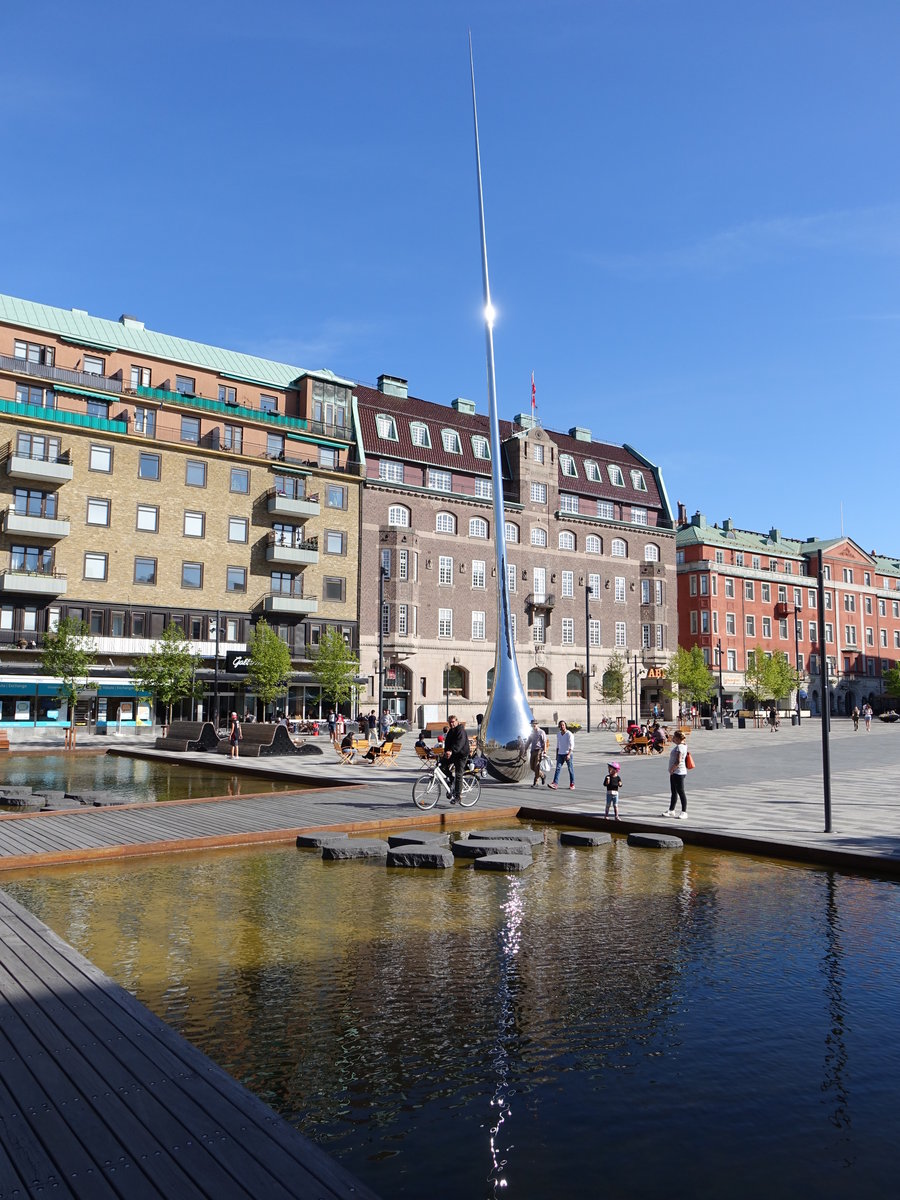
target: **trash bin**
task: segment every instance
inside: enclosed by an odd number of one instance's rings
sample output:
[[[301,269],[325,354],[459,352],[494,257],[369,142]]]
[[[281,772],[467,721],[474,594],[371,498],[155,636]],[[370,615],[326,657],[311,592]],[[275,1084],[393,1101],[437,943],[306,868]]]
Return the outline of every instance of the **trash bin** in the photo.
[[[746,719],[742,716],[737,717],[738,725],[738,729],[746,729]]]
[[[791,717],[791,722],[792,726],[800,725],[800,720],[798,714],[794,713]]]
[[[712,731],[713,726],[711,718],[703,718],[703,725],[704,729]]]
[[[723,717],[723,724],[724,728],[729,729],[733,729],[733,721],[731,717]]]

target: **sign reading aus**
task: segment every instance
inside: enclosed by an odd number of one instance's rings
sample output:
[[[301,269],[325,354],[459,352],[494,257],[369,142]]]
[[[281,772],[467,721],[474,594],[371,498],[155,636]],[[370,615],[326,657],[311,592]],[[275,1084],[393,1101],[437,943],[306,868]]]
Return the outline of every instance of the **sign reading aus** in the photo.
[[[248,670],[250,662],[250,657],[246,652],[228,651],[226,654],[226,670],[231,673],[246,674]]]

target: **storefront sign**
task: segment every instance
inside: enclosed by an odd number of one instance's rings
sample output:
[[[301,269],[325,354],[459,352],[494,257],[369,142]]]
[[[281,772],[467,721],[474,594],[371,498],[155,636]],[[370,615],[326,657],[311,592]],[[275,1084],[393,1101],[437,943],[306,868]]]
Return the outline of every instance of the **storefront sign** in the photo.
[[[251,661],[250,656],[246,652],[228,651],[226,654],[226,670],[231,673],[246,674]]]
[[[651,667],[647,669],[646,678],[651,679],[664,679],[666,675],[665,669],[661,667]]]

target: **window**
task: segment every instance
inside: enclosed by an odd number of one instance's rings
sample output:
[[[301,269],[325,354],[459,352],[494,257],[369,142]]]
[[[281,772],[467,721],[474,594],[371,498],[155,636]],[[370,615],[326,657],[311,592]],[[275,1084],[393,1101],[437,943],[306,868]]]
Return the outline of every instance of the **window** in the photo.
[[[689,615],[690,619],[690,633],[695,636],[698,632],[698,612],[695,610],[691,610]]]
[[[844,607],[846,612],[855,612],[855,595],[848,593],[844,593]]]
[[[447,492],[452,491],[452,476],[450,472],[432,469],[429,469],[427,473],[427,487],[432,490]]]
[[[453,582],[453,558],[448,556],[439,556],[439,585],[446,586],[452,586]]]
[[[185,395],[196,395],[196,382],[194,377],[189,377],[185,375],[176,374],[175,391]]]
[[[506,543],[518,543],[519,539],[519,528],[514,522],[506,522],[504,528],[504,539]]]
[[[573,457],[569,454],[561,454],[559,458],[560,466],[563,475],[570,477],[577,477],[577,468]]]
[[[152,532],[154,533],[158,532],[158,520],[159,510],[157,506],[138,505],[137,510],[136,529],[140,531]]]
[[[784,565],[784,573],[788,574],[792,574],[792,564],[789,560],[785,560]]]
[[[249,522],[247,518],[237,517],[229,517],[228,524],[228,541],[233,542],[246,543],[248,539]]]
[[[630,472],[632,485],[635,490],[645,492],[648,490],[643,473],[639,470],[633,468]]]
[[[474,495],[479,498],[486,499],[492,499],[492,482],[488,479],[476,478],[474,484]]]
[[[753,570],[760,570],[760,557],[753,555],[751,561],[751,566]]]
[[[632,523],[644,526],[648,525],[648,512],[646,508],[633,506],[631,508],[631,517]]]
[[[853,583],[853,569],[845,566],[842,570],[842,575],[844,583]]]
[[[517,591],[517,574],[515,566],[507,563],[508,590],[511,594]]]
[[[574,645],[575,640],[574,625],[574,618],[563,618],[561,624],[561,645]]]
[[[156,436],[156,414],[155,410],[139,406],[135,408],[134,413],[133,429],[135,433],[144,435],[151,438]]]
[[[561,572],[561,593],[564,598],[570,598],[574,597],[574,573],[568,569]]]
[[[585,542],[585,552],[591,554],[600,554],[602,551],[602,546],[601,539],[595,535],[587,535]]]
[[[50,366],[54,365],[54,348],[43,344],[28,343],[22,340],[14,340],[14,357],[21,360]]]
[[[180,434],[180,440],[185,443],[198,444],[200,435],[200,423],[199,418],[182,415],[181,419]]]
[[[186,537],[205,537],[205,514],[201,512],[184,511],[184,521],[183,532]]]
[[[652,626],[649,624],[643,624],[641,627],[641,644],[642,648],[651,648],[652,643],[651,634]]]
[[[607,468],[608,475],[610,483],[618,487],[625,487],[624,477],[620,467],[611,463]]]
[[[101,581],[107,579],[107,555],[104,553],[87,552],[84,556],[84,579]]]
[[[748,600],[753,601],[755,592],[754,586],[754,582],[750,580],[745,580],[745,599]]]
[[[145,453],[139,453],[138,478],[146,480],[160,480],[160,456],[157,454]]]
[[[866,627],[865,633],[866,637],[866,646],[874,646],[874,630],[870,627]]]
[[[560,550],[571,551],[575,551],[575,535],[570,531],[560,531],[558,538],[558,546]]]
[[[157,560],[154,558],[136,557],[134,561],[134,584],[155,585],[157,581]]]
[[[333,470],[337,469],[338,465],[338,455],[336,450],[320,446],[318,450],[318,465],[324,469]]]
[[[744,557],[743,552],[736,551],[734,554],[734,561],[735,565],[743,567],[744,563]]]
[[[409,577],[408,569],[409,565],[409,551],[401,548],[398,552],[398,579],[405,582]]]
[[[832,609],[832,598],[833,594],[827,590],[824,594],[824,607],[827,611]]]
[[[601,634],[600,621],[596,619],[589,619],[589,644],[592,646],[600,646],[601,642]]]
[[[345,600],[346,588],[346,582],[344,577],[333,577],[325,576],[323,579],[323,600],[327,602],[342,602]]]
[[[866,615],[872,615],[873,611],[873,605],[871,596],[865,596],[864,601],[865,611]]]
[[[824,578],[830,580],[832,576],[831,573],[831,567],[829,564],[825,564],[823,568],[823,574]]]
[[[615,577],[614,584],[614,600],[618,603],[624,603],[626,600],[626,581],[624,577]]]
[[[700,591],[700,595],[706,596],[709,592],[709,576],[704,574],[699,577]]]
[[[614,506],[612,502],[599,500],[597,502],[597,516],[602,519],[610,520],[614,519]]]
[[[472,640],[483,640],[485,637],[485,613],[482,611],[473,611],[471,621],[471,636]]]
[[[226,567],[226,592],[246,592],[246,586],[247,572],[245,567]]]
[[[87,510],[86,523],[92,525],[108,526],[110,522],[110,501],[107,499],[95,499],[89,498],[87,502]]]
[[[341,509],[346,509],[347,505],[347,488],[342,485],[329,484],[326,488],[326,507]]]
[[[762,637],[768,639],[772,637],[771,622],[771,618],[764,616],[762,618]]]
[[[275,460],[284,460],[284,439],[283,435],[272,433],[267,433],[266,438],[266,457]]]
[[[614,557],[627,557],[627,549],[626,542],[622,539],[616,538],[612,540],[611,547],[611,555]]]
[[[733,672],[737,670],[737,651],[729,648],[726,652],[726,660],[727,670]]]
[[[490,446],[488,441],[483,435],[473,435],[471,441],[474,457],[478,459],[490,460]]]
[[[404,463],[393,460],[381,459],[379,462],[379,478],[391,482],[404,483]]]
[[[590,599],[596,600],[600,599],[600,573],[590,573],[588,576],[588,587],[590,595]]]
[[[52,409],[56,407],[56,396],[52,388],[45,388],[40,385],[26,383],[17,381],[15,385],[15,398],[17,403]],[[95,415],[108,415],[106,408],[103,412]],[[91,401],[87,401],[89,407]]]
[[[726,636],[736,636],[736,621],[735,614],[730,612],[725,614],[725,628]]]
[[[533,503],[545,504],[547,500],[547,486],[543,483],[532,482],[530,485],[530,498]]]
[[[585,460],[584,465],[585,473],[588,480],[595,482],[602,482],[602,476],[598,464],[593,460]]]
[[[473,560],[471,571],[471,588],[482,589],[486,588],[486,565],[484,561],[480,560]]]
[[[641,579],[641,604],[646,605],[652,603],[652,597],[651,590],[652,580],[648,579]]]
[[[391,580],[392,560],[392,551],[388,548],[381,549],[381,571],[385,580]]]
[[[560,494],[560,511],[575,514],[579,513],[579,497],[574,495]]]
[[[543,614],[535,614],[533,618],[532,631],[534,645],[544,645],[546,637],[546,631],[545,618]]]
[[[546,547],[547,543],[547,531],[539,527],[532,527],[530,537],[530,541],[532,546]]]
[[[456,454],[461,454],[461,445],[458,433],[454,430],[444,428],[441,432],[442,445],[445,452]]]
[[[346,534],[341,531],[329,530],[325,532],[324,543],[324,550],[326,554],[342,556],[346,554]]]
[[[517,637],[517,618],[515,613],[509,613],[510,629],[510,636],[513,644],[515,644]]]
[[[183,562],[182,567],[182,587],[196,589],[202,588],[203,584],[203,564],[194,562]]]
[[[438,637],[444,639],[453,637],[453,618],[452,609],[440,608],[438,615]]]
[[[408,608],[407,604],[397,604],[397,632],[399,636],[408,636]]]
[[[451,512],[438,512],[436,515],[436,523],[435,527],[437,532],[452,534],[456,534],[456,518]]]
[[[410,432],[412,444],[419,447],[427,448],[431,448],[431,442],[429,429],[427,425],[421,422],[410,422]]]
[[[105,360],[101,357],[84,353],[82,363],[82,372],[86,374],[101,375],[105,375]]]
[[[812,589],[808,589],[808,607],[814,610],[817,606],[817,592]]]
[[[244,468],[231,468],[230,473],[230,490],[232,493],[245,494],[249,494],[249,470]]]
[[[751,638],[756,636],[755,617],[752,615],[747,615],[745,619],[746,621],[746,635]]]
[[[627,646],[626,626],[626,622],[615,622],[615,647],[620,648]]]
[[[855,646],[857,643],[857,632],[855,626],[849,625],[845,625],[845,641],[848,646]]]
[[[761,601],[764,603],[771,603],[771,588],[770,584],[763,582],[761,585]]]
[[[478,517],[470,519],[469,526],[469,537],[486,539],[489,535],[489,527],[486,519]]]
[[[94,471],[108,473],[112,472],[112,449],[108,447],[96,445],[91,445],[89,457],[89,470]]]
[[[382,414],[376,415],[376,430],[379,437],[390,440],[397,440],[396,424],[394,418],[388,415]]]
[[[735,589],[734,578],[726,577],[724,581],[724,594],[726,598],[734,598],[735,594]]]
[[[659,561],[659,547],[651,543],[645,544],[644,553],[644,557],[645,561]]]
[[[400,505],[391,505],[388,510],[388,525],[392,527],[409,527],[410,523],[410,510],[404,506]]]
[[[260,393],[259,404],[259,408],[261,412],[269,414],[278,414],[278,399],[275,395]]]

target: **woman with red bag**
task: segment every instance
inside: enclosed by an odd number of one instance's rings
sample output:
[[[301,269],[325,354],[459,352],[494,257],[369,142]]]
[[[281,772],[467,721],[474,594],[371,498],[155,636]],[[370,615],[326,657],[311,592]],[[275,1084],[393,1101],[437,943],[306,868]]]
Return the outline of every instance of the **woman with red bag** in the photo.
[[[689,753],[685,744],[684,735],[678,729],[673,735],[673,747],[670,753],[668,766],[671,796],[670,807],[660,815],[675,818],[677,800],[681,801],[681,812],[677,815],[679,819],[687,819],[687,802],[685,790],[685,778],[688,769],[687,760]]]

